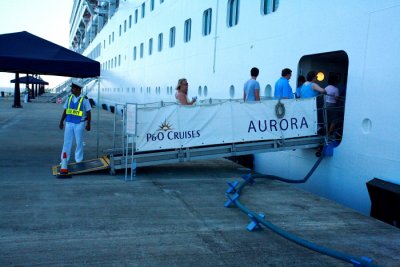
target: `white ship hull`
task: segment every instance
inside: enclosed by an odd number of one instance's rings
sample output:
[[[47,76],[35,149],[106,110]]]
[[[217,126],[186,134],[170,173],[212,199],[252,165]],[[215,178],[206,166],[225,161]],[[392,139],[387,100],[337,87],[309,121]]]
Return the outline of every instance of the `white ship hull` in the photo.
[[[228,27],[231,1],[205,0],[200,1],[178,0],[154,1],[154,10],[150,10],[151,1],[119,1],[119,6],[100,31],[90,36],[87,28],[86,35],[76,42],[76,35],[82,10],[87,8],[87,1],[77,1],[73,11],[71,33],[71,46],[98,61],[102,64],[100,95],[100,104],[112,105],[129,102],[144,103],[159,101],[175,101],[174,95],[177,79],[184,77],[189,81],[189,96],[197,96],[199,100],[211,98],[241,98],[243,94],[243,84],[249,77],[250,70],[254,65],[260,69],[261,96],[267,99],[273,95],[273,87],[282,69],[287,67],[293,70],[291,86],[296,89],[296,77],[311,70],[337,74],[341,77],[339,88],[346,93],[343,138],[333,157],[324,159],[310,180],[300,187],[348,206],[365,214],[369,214],[370,204],[366,182],[376,177],[400,185],[400,120],[397,109],[400,93],[397,76],[400,71],[400,0],[369,1],[279,1],[277,11],[264,15],[261,10],[263,1],[240,1],[237,26]],[[257,171],[293,179],[302,178],[316,161],[315,150],[298,150],[257,155],[255,162]],[[209,35],[204,36],[204,11],[212,8],[211,31]],[[184,24],[187,19],[191,19],[191,37],[189,42],[184,42]],[[170,28],[175,26],[175,47],[169,47]],[[158,52],[158,35],[163,33],[163,48]],[[97,99],[97,90],[89,92],[90,97]],[[142,3],[145,3],[145,17],[141,17]],[[153,42],[151,56],[149,52],[150,38]],[[323,87],[327,85],[326,79],[319,84]],[[135,20],[136,9],[139,14],[137,24]],[[139,54],[143,43],[143,57]],[[97,1],[104,6],[106,1]],[[130,15],[133,20],[129,28]]]

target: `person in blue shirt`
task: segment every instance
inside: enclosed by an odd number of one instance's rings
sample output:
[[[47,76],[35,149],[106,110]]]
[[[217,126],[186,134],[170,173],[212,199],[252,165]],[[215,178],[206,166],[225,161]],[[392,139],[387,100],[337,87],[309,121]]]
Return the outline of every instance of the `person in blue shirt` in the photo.
[[[260,101],[260,86],[258,81],[256,81],[257,78],[259,74],[259,69],[255,67],[253,67],[250,72],[251,76],[251,77],[244,85],[244,90],[243,99],[245,102],[248,101]]]
[[[290,77],[291,79],[292,71],[288,68],[284,68],[281,73],[281,77],[279,78],[275,84],[275,88],[274,95],[275,99],[293,99],[294,95],[291,87],[289,83]]]
[[[321,92],[321,94],[325,94],[327,92],[315,82],[317,77],[315,72],[314,71],[310,71],[307,75],[307,80],[303,85],[301,89],[301,98],[310,98],[318,96]]]
[[[301,76],[298,76],[297,82],[297,86],[295,94],[296,99],[297,98],[301,98],[301,88],[303,84],[304,84],[306,80],[304,76],[303,75],[299,75]]]

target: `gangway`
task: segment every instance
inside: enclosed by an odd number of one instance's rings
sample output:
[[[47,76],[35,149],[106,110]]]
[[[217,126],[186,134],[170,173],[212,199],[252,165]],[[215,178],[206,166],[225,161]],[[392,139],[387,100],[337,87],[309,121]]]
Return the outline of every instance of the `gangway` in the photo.
[[[318,123],[316,102],[315,98],[305,99],[269,100],[251,103],[245,103],[239,100],[211,100],[199,103],[195,106],[184,106],[174,103],[128,104],[115,104],[114,120],[113,148],[105,151],[106,156],[81,163],[67,165],[71,175],[75,174],[105,169],[109,169],[111,174],[115,174],[117,170],[125,169],[125,179],[128,179],[128,169],[131,169],[131,180],[137,167],[215,158],[239,156],[260,153],[313,148],[318,148],[327,143],[327,136],[318,135]],[[53,174],[58,175],[59,166],[53,166]],[[326,113],[323,118],[326,122]]]
[[[114,114],[114,133],[113,148],[105,151],[108,156],[111,174],[115,174],[116,170],[125,169],[125,180],[128,175],[128,169],[131,169],[131,179],[136,167],[149,166],[168,163],[174,163],[197,160],[246,155],[260,153],[300,149],[317,148],[326,143],[326,137],[318,134],[317,108],[315,98],[305,99],[269,100],[251,103],[245,103],[239,100],[209,100],[198,103],[194,106],[184,106],[173,103],[162,103],[140,104],[130,103],[115,106],[116,110]],[[119,124],[121,129],[117,129]],[[118,141],[122,142],[117,145]]]
[[[150,166],[155,165],[171,163],[176,163],[197,160],[202,160],[207,159],[246,155],[259,153],[311,148],[319,148],[325,141],[325,136],[312,136],[310,137],[302,137],[290,139],[253,142],[236,143],[219,145],[212,145],[204,147],[191,147],[160,151],[150,151],[134,153],[132,155],[132,149],[130,149],[124,154],[123,149],[107,150],[105,154],[109,155],[110,169],[110,173],[115,174],[115,171],[120,169],[131,168],[133,161],[136,167]]]

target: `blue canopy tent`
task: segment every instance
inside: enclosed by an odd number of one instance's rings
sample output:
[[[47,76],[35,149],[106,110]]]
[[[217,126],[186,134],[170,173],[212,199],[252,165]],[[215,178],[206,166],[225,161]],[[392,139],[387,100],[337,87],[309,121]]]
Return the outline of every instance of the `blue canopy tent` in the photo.
[[[28,76],[21,77],[17,80],[18,79],[13,79],[9,81],[12,83],[17,83],[17,82],[25,84],[28,89],[28,97],[27,101],[30,102],[30,98],[34,99],[35,97],[44,93],[44,87],[45,85],[49,85],[49,83],[40,78],[41,77],[37,78],[32,76],[26,75]],[[31,84],[33,89],[29,89],[29,84]]]
[[[0,35],[0,72],[7,72],[16,73],[16,80],[19,81],[19,73],[52,75],[82,78],[96,77],[100,76],[100,63],[63,47],[41,38],[25,31],[13,33],[3,34]],[[15,86],[14,103],[13,107],[21,107],[20,102],[19,82],[15,82]]]
[[[11,83],[15,83],[17,82],[25,84],[37,84],[48,85],[49,83],[40,78],[36,78],[32,76],[23,76],[25,77],[20,77],[18,81],[15,79],[10,80]]]

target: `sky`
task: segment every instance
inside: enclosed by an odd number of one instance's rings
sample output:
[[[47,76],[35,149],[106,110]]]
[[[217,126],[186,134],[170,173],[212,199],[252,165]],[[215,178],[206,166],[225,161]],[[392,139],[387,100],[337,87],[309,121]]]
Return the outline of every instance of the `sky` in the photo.
[[[10,33],[14,32],[27,31],[33,34],[64,47],[69,49],[69,22],[73,4],[73,0],[0,0],[1,9],[0,22],[0,34]],[[15,78],[15,74],[0,72],[0,87],[12,87],[15,85],[10,83],[10,80]],[[48,88],[53,88],[63,81],[68,77],[49,76],[42,75],[41,78],[50,83]]]

